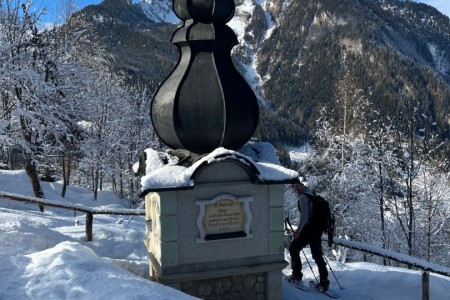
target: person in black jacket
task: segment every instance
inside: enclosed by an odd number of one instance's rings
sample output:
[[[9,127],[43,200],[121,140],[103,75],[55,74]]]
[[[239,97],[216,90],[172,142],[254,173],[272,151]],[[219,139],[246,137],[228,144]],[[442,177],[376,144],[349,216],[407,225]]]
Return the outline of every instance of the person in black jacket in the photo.
[[[321,242],[322,230],[319,228],[314,228],[311,221],[312,211],[312,203],[308,195],[313,195],[306,185],[306,183],[301,176],[298,181],[300,182],[293,185],[295,191],[298,196],[298,207],[300,211],[300,217],[296,232],[294,233],[293,240],[289,248],[291,260],[292,275],[287,279],[295,284],[302,284],[301,282],[303,275],[301,271],[302,269],[302,265],[300,257],[300,251],[309,244],[312,256],[316,263],[319,269],[320,281],[317,288],[324,291],[328,290],[329,284],[327,267],[323,257],[323,252]]]

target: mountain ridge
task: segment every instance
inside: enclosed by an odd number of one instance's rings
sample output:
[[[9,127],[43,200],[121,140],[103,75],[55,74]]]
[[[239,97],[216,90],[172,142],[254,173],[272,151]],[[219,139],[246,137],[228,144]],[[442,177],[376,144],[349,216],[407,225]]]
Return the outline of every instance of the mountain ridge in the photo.
[[[401,114],[401,101],[417,102],[418,109],[437,124],[436,129],[444,139],[450,136],[450,19],[426,4],[395,0],[343,0],[338,2],[330,0],[236,0],[235,16],[228,24],[237,34],[240,43],[232,51],[233,60],[237,68],[255,90],[262,108],[259,128],[256,135],[263,140],[268,140],[276,144],[300,144],[309,139],[322,106],[335,113],[335,118],[342,118],[338,102],[342,95],[361,90],[362,96],[368,99],[383,116],[390,117]],[[105,0],[100,5],[87,7],[71,19],[78,29],[88,26],[99,38],[106,51],[114,56],[113,69],[129,75],[132,82],[138,80],[149,83],[154,90],[173,69],[179,56],[175,46],[170,43],[170,39],[177,26],[177,19],[171,10],[171,0],[147,0],[134,4],[126,0]],[[427,125],[423,119],[417,127]],[[146,41],[147,46],[135,46]],[[99,23],[99,15],[104,17]]]

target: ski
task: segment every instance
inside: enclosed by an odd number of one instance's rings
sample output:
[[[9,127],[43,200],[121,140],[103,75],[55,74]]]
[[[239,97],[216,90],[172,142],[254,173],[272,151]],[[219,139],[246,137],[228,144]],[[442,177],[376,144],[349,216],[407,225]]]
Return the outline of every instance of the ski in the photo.
[[[315,281],[311,280],[309,283],[310,287],[316,291],[328,296],[328,297],[333,298],[339,298],[340,296],[340,295],[336,293],[333,289],[329,288],[325,291],[323,291],[317,288],[316,283]]]
[[[292,280],[288,277],[285,277],[286,281],[291,285],[301,290],[306,292],[310,292],[311,290],[311,288],[306,285],[302,280],[298,281]]]

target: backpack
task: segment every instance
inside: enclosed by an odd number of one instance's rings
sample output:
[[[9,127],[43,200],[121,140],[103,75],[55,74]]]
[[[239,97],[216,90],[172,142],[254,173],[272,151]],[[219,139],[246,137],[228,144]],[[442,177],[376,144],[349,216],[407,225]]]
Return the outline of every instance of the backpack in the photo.
[[[328,235],[328,246],[331,247],[333,242],[333,238],[335,229],[335,218],[331,211],[329,202],[320,195],[316,195],[304,194],[311,200],[312,206],[311,224],[314,228],[318,228],[322,232]]]

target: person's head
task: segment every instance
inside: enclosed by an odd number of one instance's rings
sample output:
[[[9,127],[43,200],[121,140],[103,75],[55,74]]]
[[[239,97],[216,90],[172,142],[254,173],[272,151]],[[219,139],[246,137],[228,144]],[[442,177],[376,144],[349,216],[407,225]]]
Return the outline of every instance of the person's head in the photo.
[[[293,184],[293,187],[296,192],[300,194],[302,192],[305,187],[306,186],[302,183],[301,182]]]
[[[307,184],[306,180],[302,177],[300,176],[298,179],[298,183],[294,183],[293,186],[294,190],[298,193],[300,194],[307,185]]]

